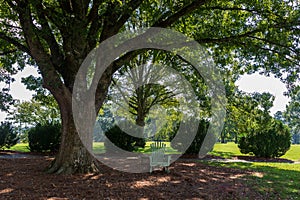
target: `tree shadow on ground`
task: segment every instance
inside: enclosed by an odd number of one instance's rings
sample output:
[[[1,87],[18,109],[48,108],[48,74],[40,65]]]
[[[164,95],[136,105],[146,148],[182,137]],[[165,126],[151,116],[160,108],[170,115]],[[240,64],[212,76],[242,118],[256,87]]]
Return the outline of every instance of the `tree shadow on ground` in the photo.
[[[214,151],[210,153],[210,155],[217,156],[221,158],[231,158],[237,155],[231,152],[216,151]]]
[[[207,162],[207,165],[220,166],[224,168],[230,168],[246,170],[253,171],[253,173],[246,176],[247,184],[260,193],[260,196],[262,196],[266,199],[297,199],[300,195],[300,164],[284,163],[256,163],[252,162],[246,163],[242,162],[230,163],[219,163]]]
[[[36,158],[0,159],[1,163],[0,168],[0,194],[3,199],[144,199],[241,199],[246,196],[253,199],[261,195],[252,189],[251,186],[245,184],[245,177],[254,172],[244,170],[210,166],[199,162],[183,160],[179,160],[172,164],[170,168],[171,173],[165,173],[161,170],[154,171],[154,173],[144,173],[136,174],[120,172],[102,165],[100,174],[88,174],[66,175],[47,174],[43,171],[53,159],[48,157],[40,157]]]

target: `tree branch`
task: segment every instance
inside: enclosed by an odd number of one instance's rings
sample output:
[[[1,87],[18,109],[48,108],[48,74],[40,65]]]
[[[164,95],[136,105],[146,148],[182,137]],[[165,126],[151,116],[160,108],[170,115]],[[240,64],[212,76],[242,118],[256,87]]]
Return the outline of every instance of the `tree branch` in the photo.
[[[273,49],[268,48],[259,46],[260,45],[254,45],[254,47],[258,48],[256,49],[261,49],[261,50],[273,52],[273,53],[277,53],[279,55],[283,57],[283,59],[285,59],[289,61],[289,62],[294,64],[295,65],[300,67],[300,66],[299,62],[295,62],[294,60],[300,60],[297,56],[296,58],[290,56],[290,55],[283,54],[280,52]],[[241,45],[246,46],[247,46],[247,44],[243,42],[239,42]]]
[[[53,64],[59,68],[59,66],[61,66],[63,62],[63,55],[55,38],[47,20],[45,16],[44,9],[42,5],[42,1],[41,0],[35,4],[36,8],[36,11],[41,24],[42,29],[41,32],[41,37],[46,41],[50,48],[51,52],[51,58],[53,62]]]
[[[206,6],[201,9],[203,10],[214,10],[231,11],[242,11],[258,14],[267,16],[271,15],[275,15],[275,16],[279,17],[281,16],[277,15],[273,12],[266,10],[259,10],[246,8],[234,7],[229,7],[213,6],[207,6],[206,8]]]
[[[0,56],[4,56],[9,54],[14,53],[18,51],[17,49],[12,49],[14,50],[11,50],[0,52]]]
[[[22,30],[22,28],[17,26],[16,26],[6,23],[3,22],[3,25],[9,28],[15,29]]]
[[[43,82],[43,86],[50,90],[56,98],[60,98],[61,93],[70,92],[64,86],[51,61],[50,56],[46,52],[39,37],[36,35],[35,26],[32,19],[31,14],[30,4],[29,4],[28,0],[21,1],[23,2],[18,2],[18,10],[19,18],[21,25],[23,29],[24,36],[30,50],[30,54],[37,63],[42,74],[44,83]]]
[[[113,78],[112,81],[114,85],[114,87],[115,85],[117,89],[121,94],[121,95],[125,102],[126,102],[127,98],[125,92],[123,92],[121,88],[119,86]]]
[[[206,3],[210,1],[211,0],[196,0],[191,3],[180,9],[172,15],[164,19],[164,16],[163,16],[155,22],[152,26],[153,27],[159,27],[164,28],[168,27],[174,23],[179,19],[185,15],[194,11],[205,4]]]
[[[22,51],[27,53],[30,54],[30,50],[24,45],[20,43],[20,42],[15,39],[8,36],[1,32],[0,33],[0,39],[1,39],[9,43],[14,45],[14,46]]]
[[[230,42],[230,41],[243,38],[248,37],[253,34],[260,32],[262,31],[259,29],[255,29],[257,30],[252,30],[239,35],[235,35],[227,37],[221,38],[208,38],[196,39],[197,42],[201,44],[206,43],[219,43]]]
[[[44,1],[42,4],[44,8],[43,9],[44,15],[57,27],[61,30],[65,28],[65,26],[63,22],[64,20],[64,16],[55,9],[54,10],[51,6],[47,5]]]
[[[290,51],[296,54],[299,54],[299,52],[297,52],[291,48],[285,45],[269,40],[265,38],[261,38],[253,36],[248,35],[250,36],[247,37],[254,39],[262,41],[269,44],[277,46],[288,49]]]
[[[116,4],[110,4],[111,7],[107,9],[107,11],[105,15],[104,16],[104,20],[103,27],[100,38],[100,42],[101,42],[110,37],[118,33],[127,20],[129,19],[133,11],[137,9],[138,7],[142,2],[142,0],[132,0],[126,4],[127,9],[122,10],[124,11],[119,11],[111,12],[112,10],[116,10]]]

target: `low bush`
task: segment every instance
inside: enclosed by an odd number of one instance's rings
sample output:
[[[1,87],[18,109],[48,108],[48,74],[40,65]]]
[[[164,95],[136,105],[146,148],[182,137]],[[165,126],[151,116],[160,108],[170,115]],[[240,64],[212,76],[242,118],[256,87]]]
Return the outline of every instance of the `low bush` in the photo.
[[[108,152],[113,153],[118,153],[120,148],[126,151],[130,151],[131,152],[135,150],[135,144],[136,142],[139,138],[134,137],[130,135],[129,135],[120,129],[119,126],[115,125],[107,131],[105,133],[106,138],[104,142],[105,147]]]
[[[31,152],[54,152],[58,151],[60,143],[61,131],[61,125],[56,123],[50,123],[46,124],[42,124],[44,125],[39,124],[29,130],[28,134],[29,148]]]
[[[186,149],[186,145],[190,140],[191,139],[187,137],[191,137],[190,131],[193,129],[189,126],[192,126],[196,125],[198,124],[193,122],[187,123],[182,122],[181,124],[182,125],[178,124],[177,129],[174,133],[175,134],[170,135],[171,145],[172,148],[177,150],[180,152],[184,152],[184,155],[198,155],[205,137],[206,136],[209,124],[208,122],[204,120],[200,120],[199,126],[198,127],[197,132],[192,142],[188,148]],[[182,132],[180,133],[180,137],[179,134],[176,139],[174,139],[179,128],[179,126],[182,126]]]
[[[252,153],[256,156],[259,157],[272,158],[279,157],[285,154],[289,150],[291,143],[291,135],[289,130],[287,126],[280,121],[276,120],[273,120],[269,123],[265,123],[265,125],[260,128],[249,133],[239,139],[238,146],[240,149],[241,153],[247,154],[248,153]]]

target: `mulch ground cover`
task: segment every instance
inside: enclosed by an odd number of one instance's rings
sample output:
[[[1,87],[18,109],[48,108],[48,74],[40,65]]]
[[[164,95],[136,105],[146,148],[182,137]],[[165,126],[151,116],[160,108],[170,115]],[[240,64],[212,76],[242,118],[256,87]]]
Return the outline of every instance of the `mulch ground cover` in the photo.
[[[52,156],[30,156],[26,158],[0,158],[0,199],[54,199],[81,199],[79,200],[88,199],[246,199],[263,199],[258,192],[254,191],[250,186],[246,184],[247,180],[246,176],[255,174],[256,172],[251,171],[209,166],[206,164],[198,162],[194,159],[180,159],[171,165],[169,174],[160,170],[149,173],[132,174],[114,170],[103,165],[100,172],[96,174],[87,174],[65,175],[48,174],[43,171],[50,163],[53,158]]]

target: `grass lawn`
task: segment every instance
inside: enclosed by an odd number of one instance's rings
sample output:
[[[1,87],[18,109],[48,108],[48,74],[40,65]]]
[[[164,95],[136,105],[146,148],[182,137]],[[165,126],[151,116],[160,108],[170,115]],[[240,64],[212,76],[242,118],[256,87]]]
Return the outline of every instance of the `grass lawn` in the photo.
[[[98,154],[105,153],[105,149],[104,142],[94,142],[93,145],[93,153]],[[145,153],[149,153],[151,152],[150,145],[153,142],[146,142],[146,144],[145,148],[140,148],[139,147],[138,152]],[[170,146],[170,142],[165,142],[166,146],[166,153],[169,154],[176,154],[179,152],[175,150],[171,147]]]
[[[229,142],[225,144],[217,143],[215,145],[213,151],[208,154],[219,156],[226,158],[230,158],[234,156],[250,155],[248,154],[242,154],[236,144],[232,142]],[[287,153],[280,158],[283,158],[295,161],[300,161],[300,145],[291,145],[291,147]]]
[[[247,163],[241,163],[243,162],[234,163],[208,162],[205,162],[211,166],[217,166],[229,168],[236,168],[248,170],[255,171],[255,173],[247,175],[245,178],[245,182],[255,190],[258,191],[269,199],[300,199],[300,164],[280,163],[255,162]]]
[[[98,154],[105,153],[105,151],[104,142],[94,142],[93,145],[93,152],[94,154]]]
[[[96,154],[105,153],[105,149],[104,142],[94,142],[93,145],[93,152]],[[28,143],[19,143],[9,149],[10,150],[12,150],[22,152],[29,152],[28,145]],[[170,145],[170,142],[165,142],[166,146],[166,153],[169,154],[178,154],[178,151],[174,150]],[[138,152],[145,153],[149,153],[151,152],[150,148],[150,144],[153,142],[146,142],[146,145],[144,149],[139,147]],[[6,150],[8,150],[7,148]]]
[[[5,148],[5,150],[9,150],[21,152],[30,152],[28,145],[28,143],[19,143],[13,146],[9,149]]]
[[[259,192],[267,199],[300,199],[300,164],[282,163],[258,162],[249,162],[245,163],[239,162],[232,162],[228,163],[204,161],[198,161],[210,166],[214,166],[230,168],[236,168],[249,171],[249,170],[254,172],[250,173],[244,177],[242,177],[247,185],[254,190]],[[212,155],[221,156],[226,158],[230,158],[234,156],[245,155],[241,154],[236,144],[232,143],[223,144],[217,143],[214,147],[213,151],[209,153]],[[283,158],[295,161],[300,161],[300,145],[292,145],[289,151],[281,158]],[[94,153],[104,153],[105,151],[104,142],[94,142],[93,147]],[[9,149],[22,152],[29,152],[28,144],[24,143],[20,143]],[[138,152],[150,153],[150,143],[152,142],[147,142],[145,149],[139,149]],[[168,153],[179,153],[170,147],[170,143],[168,142],[165,144],[167,145]]]
[[[219,156],[226,158],[230,158],[234,156],[244,155],[246,154],[242,154],[237,146],[238,145],[233,142],[229,142],[225,144],[220,143],[216,143],[214,146],[213,151],[208,154],[212,155]]]
[[[254,175],[250,175],[246,177],[247,183],[254,189],[258,191],[269,199],[300,199],[300,164],[281,163],[259,162],[244,163],[240,162],[232,163],[210,162],[205,162],[209,165],[232,168],[236,168],[255,171]],[[214,147],[213,151],[209,154],[223,157],[228,158],[235,156],[246,155],[240,153],[239,149],[235,143],[231,143],[223,144],[217,143]],[[300,161],[300,145],[292,145],[289,151],[283,156],[280,158],[283,158],[295,161]]]
[[[290,149],[286,154],[281,157],[282,158],[288,159],[296,161],[300,161],[300,145],[292,145]]]
[[[230,158],[234,156],[238,156],[245,155],[245,154],[240,153],[239,149],[235,143],[231,142],[225,144],[217,143],[215,145],[213,151],[208,154],[219,156],[226,158]],[[283,156],[280,158],[283,158],[295,161],[300,161],[300,145],[292,145],[289,151]],[[22,152],[29,152],[28,145],[28,143],[19,143],[8,150],[12,150]],[[105,151],[104,143],[102,142],[94,142],[93,145],[93,149],[94,153],[98,154],[100,153],[104,153]],[[170,142],[165,142],[167,147],[167,153],[171,154],[175,154],[179,152],[175,150],[171,147],[170,146]],[[150,153],[150,146],[151,142],[147,142],[145,148],[143,149],[141,148],[137,151],[144,153]]]

